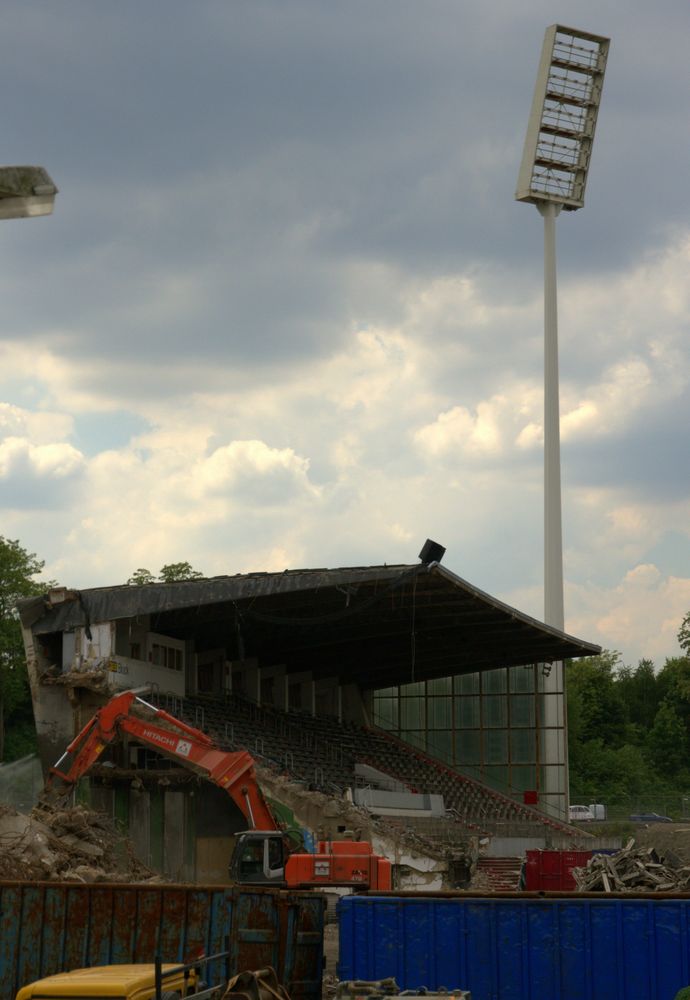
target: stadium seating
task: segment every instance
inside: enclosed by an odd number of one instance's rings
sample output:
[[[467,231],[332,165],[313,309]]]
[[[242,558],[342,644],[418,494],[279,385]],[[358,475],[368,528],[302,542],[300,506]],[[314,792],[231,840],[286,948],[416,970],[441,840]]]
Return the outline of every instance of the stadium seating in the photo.
[[[338,795],[358,784],[354,764],[364,763],[403,783],[409,790],[442,795],[448,817],[471,831],[492,833],[509,832],[513,835],[529,835],[545,828],[572,834],[572,828],[508,795],[495,790],[399,740],[384,730],[358,727],[329,716],[313,716],[304,712],[285,712],[270,706],[260,706],[237,693],[228,693],[223,698],[198,696],[183,698],[162,694],[153,695],[153,700],[176,716],[208,733],[225,749],[246,749],[261,763],[283,773],[315,790]]]

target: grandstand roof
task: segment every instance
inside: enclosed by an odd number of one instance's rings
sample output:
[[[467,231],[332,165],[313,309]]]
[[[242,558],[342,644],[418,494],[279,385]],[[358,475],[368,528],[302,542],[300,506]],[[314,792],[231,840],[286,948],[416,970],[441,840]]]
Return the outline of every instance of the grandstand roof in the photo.
[[[601,648],[541,623],[485,593],[437,563],[352,568],[291,570],[280,573],[255,573],[171,583],[60,591],[19,602],[22,623],[39,636],[103,622],[149,615],[151,631],[179,638],[194,638],[197,650],[225,646],[230,658],[257,657],[260,665],[285,664],[288,672],[310,670],[315,678],[338,675],[343,683],[354,682],[369,688],[505,666],[560,660],[599,653]]]

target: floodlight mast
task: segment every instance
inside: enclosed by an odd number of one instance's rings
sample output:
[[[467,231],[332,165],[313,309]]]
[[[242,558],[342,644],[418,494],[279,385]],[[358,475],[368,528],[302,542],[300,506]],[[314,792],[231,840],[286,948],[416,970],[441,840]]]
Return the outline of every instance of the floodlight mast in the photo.
[[[556,24],[546,28],[515,198],[536,205],[544,219],[544,330],[545,334],[544,461],[545,496],[544,505],[544,562],[545,622],[562,630],[564,625],[561,507],[556,262],[555,220],[561,209],[572,211],[582,208],[610,41],[606,38]]]
[[[585,191],[610,42],[608,38],[555,24],[546,29],[515,196],[517,200],[534,204],[544,219],[544,621],[562,631],[564,627],[558,342],[555,220],[562,210],[573,211],[583,207]],[[558,727],[557,713],[553,717],[549,707],[557,699],[546,697],[543,724],[547,728],[546,743],[553,742],[546,758],[561,761],[565,772],[567,768],[566,745],[559,747],[555,731],[549,735],[548,727]],[[551,781],[546,777],[546,803],[562,814],[567,806],[567,782]],[[563,663],[554,663],[544,682],[544,693],[563,694]]]

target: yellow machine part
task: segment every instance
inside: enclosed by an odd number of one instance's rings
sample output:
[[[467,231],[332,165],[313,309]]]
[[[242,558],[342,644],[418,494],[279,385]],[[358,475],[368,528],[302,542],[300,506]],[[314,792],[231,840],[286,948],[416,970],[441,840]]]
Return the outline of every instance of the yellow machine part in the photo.
[[[78,969],[49,976],[31,983],[19,990],[16,1000],[66,1000],[73,998],[80,1000],[96,1000],[101,997],[122,1000],[150,1000],[155,994],[155,966],[151,964],[122,964]],[[185,977],[182,971],[172,974],[180,965],[166,964],[162,966],[163,978],[163,993],[177,993],[181,998],[185,992]],[[195,973],[192,969],[187,975],[186,990],[193,990],[196,983]]]

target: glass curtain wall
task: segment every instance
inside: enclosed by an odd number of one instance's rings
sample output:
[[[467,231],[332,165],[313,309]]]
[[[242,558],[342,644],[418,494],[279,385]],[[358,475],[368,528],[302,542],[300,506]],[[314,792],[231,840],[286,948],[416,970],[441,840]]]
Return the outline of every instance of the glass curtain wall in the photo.
[[[414,747],[442,760],[459,771],[515,798],[522,799],[524,791],[537,791],[539,807],[555,815],[564,816],[566,799],[564,707],[562,682],[556,686],[547,666],[532,665],[497,669],[413,683],[375,691],[373,700],[374,722]]]

